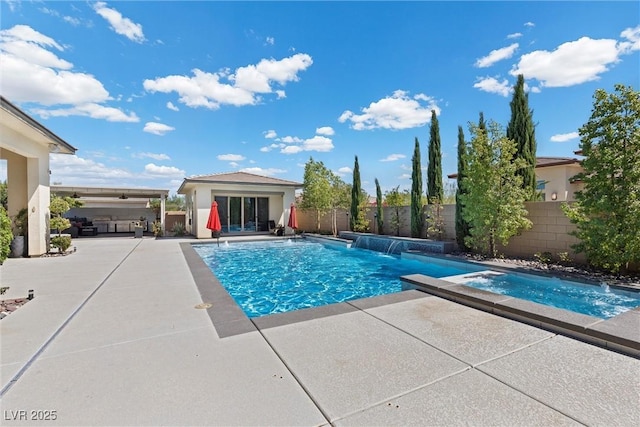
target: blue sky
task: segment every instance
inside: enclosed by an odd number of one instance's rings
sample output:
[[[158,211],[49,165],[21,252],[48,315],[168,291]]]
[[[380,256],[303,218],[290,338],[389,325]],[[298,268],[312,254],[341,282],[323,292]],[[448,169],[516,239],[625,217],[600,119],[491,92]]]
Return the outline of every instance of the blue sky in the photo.
[[[538,156],[574,157],[579,142],[577,130],[590,116],[593,92],[599,88],[612,92],[616,83],[640,87],[640,6],[639,2],[427,2],[181,2],[1,1],[0,6],[0,93],[79,150],[75,156],[51,155],[51,182],[66,185],[163,188],[174,192],[186,176],[242,171],[302,182],[305,163],[312,157],[351,183],[354,156],[358,156],[364,190],[375,195],[374,178],[378,178],[383,190],[411,188],[411,160],[415,136],[420,140],[423,168],[427,166],[431,110],[436,110],[440,126],[444,175],[456,172],[457,126],[462,125],[468,138],[468,122],[477,122],[479,113],[505,126],[510,116],[511,89],[519,73],[524,74],[536,128]]]

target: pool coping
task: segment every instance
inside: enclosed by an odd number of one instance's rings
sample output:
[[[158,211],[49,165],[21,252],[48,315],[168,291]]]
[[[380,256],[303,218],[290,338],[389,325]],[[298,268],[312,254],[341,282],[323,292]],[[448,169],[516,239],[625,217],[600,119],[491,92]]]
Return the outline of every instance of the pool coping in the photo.
[[[402,276],[403,289],[415,289],[459,303],[571,337],[634,357],[640,358],[640,306],[609,319],[602,319],[525,300],[495,293],[420,274]]]
[[[422,297],[420,294],[404,292],[408,290],[418,290],[425,297],[432,295],[574,338],[640,359],[640,307],[606,320],[486,291],[420,274],[407,275],[399,277],[403,284],[403,291],[389,294],[254,318],[249,318],[230,295],[193,247],[194,244],[209,244],[205,243],[182,242],[180,246],[203,302],[212,305],[206,310],[219,337],[224,338],[268,328],[282,326],[318,318],[327,317]],[[466,262],[438,257],[448,262],[462,264]],[[483,264],[474,263],[474,271]],[[484,265],[493,270],[500,269]],[[422,254],[427,258],[433,255]]]

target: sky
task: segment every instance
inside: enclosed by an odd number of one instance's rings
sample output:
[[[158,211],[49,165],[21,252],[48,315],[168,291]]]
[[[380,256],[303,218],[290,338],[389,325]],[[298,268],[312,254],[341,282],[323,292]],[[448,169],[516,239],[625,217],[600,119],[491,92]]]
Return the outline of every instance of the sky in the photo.
[[[596,89],[613,92],[615,83],[640,88],[640,1],[501,2],[479,1],[348,2],[84,1],[1,1],[0,6],[0,93],[78,150],[75,155],[51,154],[51,184],[74,186],[137,187],[177,190],[185,177],[243,171],[302,183],[305,163],[312,157],[351,184],[354,159],[358,156],[362,187],[374,196],[376,177],[383,191],[411,189],[411,161],[415,138],[419,140],[425,180],[432,110],[437,114],[440,129],[443,176],[456,172],[458,125],[469,139],[469,122],[477,123],[479,113],[507,128],[512,90],[518,74],[524,75],[536,129],[537,156],[574,157],[579,145],[578,129],[589,119]]]

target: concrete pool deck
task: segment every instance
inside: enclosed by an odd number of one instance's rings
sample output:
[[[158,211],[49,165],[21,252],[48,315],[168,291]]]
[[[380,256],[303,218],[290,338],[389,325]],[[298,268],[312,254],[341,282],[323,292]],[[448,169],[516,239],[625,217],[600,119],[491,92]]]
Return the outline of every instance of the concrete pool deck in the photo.
[[[2,286],[11,286],[4,298],[24,297],[33,288],[36,298],[0,321],[1,425],[375,425],[640,425],[640,360],[417,291],[411,291],[256,319],[230,319],[234,306],[216,289],[201,294],[197,285],[198,267],[185,258],[180,243],[204,242],[189,239],[111,238],[74,239],[77,252],[65,257],[8,260],[0,268]],[[214,327],[216,316],[227,321]]]

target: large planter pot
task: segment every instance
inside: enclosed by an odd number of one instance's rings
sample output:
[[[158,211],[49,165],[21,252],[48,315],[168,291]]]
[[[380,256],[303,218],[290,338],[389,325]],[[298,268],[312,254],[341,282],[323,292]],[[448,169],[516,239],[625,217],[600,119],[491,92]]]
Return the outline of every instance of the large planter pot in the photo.
[[[134,237],[137,238],[142,238],[144,229],[142,226],[135,226],[134,229]]]
[[[24,256],[25,251],[25,240],[24,236],[15,236],[12,241],[10,245],[10,252],[9,256],[12,258],[16,258]]]

